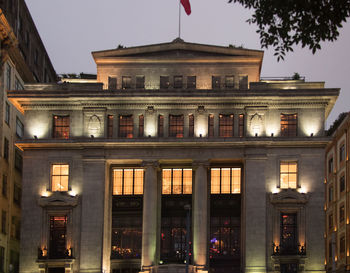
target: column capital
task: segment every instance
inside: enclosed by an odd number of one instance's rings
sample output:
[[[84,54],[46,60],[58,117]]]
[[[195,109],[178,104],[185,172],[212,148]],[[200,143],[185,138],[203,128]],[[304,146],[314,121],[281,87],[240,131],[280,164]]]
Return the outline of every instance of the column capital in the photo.
[[[144,160],[141,165],[143,167],[149,167],[158,168],[159,166],[159,162],[156,160]]]
[[[194,160],[192,163],[193,168],[204,167],[204,168],[208,168],[210,165],[210,164],[209,160]]]

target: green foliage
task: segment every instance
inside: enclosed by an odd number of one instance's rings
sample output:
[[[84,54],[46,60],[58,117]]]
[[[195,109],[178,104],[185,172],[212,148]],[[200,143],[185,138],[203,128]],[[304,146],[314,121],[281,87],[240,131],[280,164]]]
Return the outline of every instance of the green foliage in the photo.
[[[292,77],[293,80],[300,80],[301,77],[299,73],[295,72],[293,76]]]
[[[327,136],[331,136],[336,130],[342,122],[346,117],[348,114],[348,112],[344,112],[340,114],[339,115],[337,118],[326,132],[326,134]]]
[[[293,50],[292,46],[300,44],[303,48],[307,47],[314,53],[321,48],[321,41],[334,41],[338,38],[339,34],[338,30],[350,15],[350,0],[255,0],[229,0],[229,2],[239,3],[246,8],[255,10],[252,17],[246,21],[251,24],[256,24],[258,28],[257,32],[260,36],[260,41],[262,48],[273,47],[278,61],[283,60],[286,53]]]

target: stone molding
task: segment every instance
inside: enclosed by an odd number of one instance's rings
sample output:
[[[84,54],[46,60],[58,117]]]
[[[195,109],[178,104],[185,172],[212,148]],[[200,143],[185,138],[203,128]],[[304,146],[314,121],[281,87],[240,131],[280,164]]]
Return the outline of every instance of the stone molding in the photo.
[[[66,192],[61,192],[57,191],[52,193],[49,197],[39,197],[38,202],[39,206],[44,207],[74,207],[78,206],[79,196],[72,196],[70,195]]]
[[[311,194],[299,193],[297,190],[293,189],[285,189],[287,190],[282,190],[278,193],[270,193],[270,202],[273,204],[302,204],[302,205],[306,204],[309,200]]]

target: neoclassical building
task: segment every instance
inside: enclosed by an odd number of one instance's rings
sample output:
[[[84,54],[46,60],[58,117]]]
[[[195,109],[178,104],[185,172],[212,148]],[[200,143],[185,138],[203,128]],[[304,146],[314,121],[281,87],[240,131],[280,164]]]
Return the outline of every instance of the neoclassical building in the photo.
[[[16,146],[24,151],[21,249],[20,272],[119,272],[206,272],[325,272],[324,218],[324,149],[329,139],[324,133],[324,122],[338,97],[339,89],[324,88],[324,82],[307,82],[303,79],[260,79],[263,51],[188,43],[177,39],[169,43],[92,52],[97,67],[97,83],[82,84],[73,83],[25,85],[25,90],[7,92],[9,99],[25,117],[25,136]]]

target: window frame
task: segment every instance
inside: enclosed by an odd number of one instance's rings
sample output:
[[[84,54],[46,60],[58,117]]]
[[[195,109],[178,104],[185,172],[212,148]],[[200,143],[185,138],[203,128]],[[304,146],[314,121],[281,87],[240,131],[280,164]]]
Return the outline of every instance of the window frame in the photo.
[[[189,168],[183,167],[178,167],[180,168],[172,167],[174,168],[163,167],[161,171],[161,195],[164,196],[176,196],[187,195],[191,195],[193,194],[193,190],[194,180],[193,182],[194,176],[194,171],[192,168],[188,167]],[[191,170],[191,193],[184,193],[184,170]],[[181,193],[174,193],[174,170],[176,171],[181,170]],[[163,173],[165,170],[169,170],[171,171],[170,184],[170,193],[164,193],[163,188],[164,190],[164,183],[163,179],[164,179]]]
[[[281,130],[280,135],[283,137],[297,137],[298,135],[298,113],[288,114],[281,113],[280,116],[280,128]]]
[[[113,167],[112,170],[112,176],[111,174],[112,180],[112,196],[119,196],[117,197],[126,196],[143,196],[144,192],[145,178],[145,169],[140,167]],[[132,183],[131,188],[132,186],[132,193],[124,193],[125,187],[125,171],[128,170],[132,170]],[[140,171],[142,170],[142,193],[140,194],[135,194],[135,190],[136,186],[135,181],[136,181],[135,170]],[[114,190],[118,187],[114,184],[116,183],[114,174],[116,170],[122,170],[122,179],[121,190],[122,190],[120,194],[116,193],[118,191]]]
[[[181,75],[175,75],[173,78],[174,83],[173,86],[175,89],[179,89],[183,88],[183,76]]]
[[[114,77],[108,76],[108,90],[116,90],[117,88],[117,77]]]
[[[134,138],[134,118],[132,114],[128,115],[119,115],[118,121],[119,119],[118,133],[118,137],[123,138]],[[122,119],[126,119],[125,124],[121,122]]]
[[[237,195],[242,194],[242,166],[211,166],[209,172],[210,170],[210,189],[209,187],[210,194],[219,195]],[[212,181],[213,183],[212,171],[218,169],[220,170],[219,175],[219,187],[220,191],[218,192],[213,192],[213,188]],[[223,170],[227,170],[228,168],[230,172],[229,178],[230,176],[229,192],[223,192],[223,188],[225,187],[223,180],[224,180],[223,174]],[[234,181],[233,182],[234,176],[233,170],[236,170],[234,169],[238,169],[240,170],[239,175],[240,173],[239,180],[239,192],[235,192]]]
[[[144,115],[142,114],[140,115],[139,116],[139,120],[138,135],[140,137],[144,137]]]
[[[298,160],[280,160],[279,163],[279,188],[282,189],[294,189],[294,190],[299,188],[299,164]],[[286,164],[287,163],[288,165],[288,170],[290,164],[296,164],[296,172],[289,172],[291,171],[286,172],[282,172],[281,168],[282,166],[282,164]],[[282,187],[282,174],[287,174],[288,176],[288,187]],[[295,187],[290,187],[290,183],[294,183],[289,181],[289,176],[295,174],[296,176]]]
[[[160,76],[160,89],[168,89],[170,86],[170,77],[168,76]]]
[[[220,89],[221,87],[221,77],[219,76],[214,76],[213,74],[212,79],[212,89]]]
[[[345,147],[345,143],[343,143],[339,148],[339,162],[341,162],[345,161],[346,155]]]
[[[136,80],[135,87],[138,89],[145,89],[145,76],[143,75],[136,75],[135,80]]]
[[[69,139],[70,137],[70,116],[68,115],[53,115],[53,124],[52,129],[53,127],[52,136],[53,138],[58,139]],[[56,123],[60,122],[63,124],[58,124]]]
[[[169,131],[168,135],[169,137],[182,138],[184,137],[184,116],[183,114],[177,115],[169,114],[169,118],[168,127]]]
[[[239,120],[238,128],[239,132],[239,137],[241,137],[241,138],[245,136],[245,119],[244,114],[239,114],[238,118]]]
[[[208,117],[208,138],[214,138],[215,136],[215,118],[214,114],[209,114]]]
[[[239,85],[239,89],[241,89],[245,90],[249,89],[249,84],[248,75],[239,75],[238,79]]]
[[[130,76],[122,76],[122,89],[131,89],[132,87],[132,77]]]
[[[113,130],[114,131],[113,129],[114,125],[113,127],[114,123],[114,116],[112,115],[107,115],[107,138],[113,138],[113,132],[114,134]]]
[[[225,78],[225,88],[230,89],[228,88],[232,89],[235,88],[235,79],[234,75],[226,75]]]
[[[57,162],[59,163],[54,162],[56,163],[51,163],[50,168],[50,187],[49,187],[51,192],[66,192],[70,191],[71,169],[71,164],[67,162]],[[54,183],[53,178],[54,176],[61,177],[67,177],[67,184],[66,186],[67,190],[54,190],[53,183]],[[64,166],[68,166],[68,174],[59,175],[55,175],[53,174],[54,168],[54,166],[58,166],[59,165]],[[61,182],[61,179],[60,180]]]
[[[219,137],[225,138],[234,136],[234,114],[219,114]]]
[[[16,116],[16,134],[19,138],[23,138],[24,134],[24,125],[20,119],[19,120],[18,116]]]
[[[4,120],[7,125],[10,126],[10,124],[11,110],[10,105],[6,100],[5,105],[5,111]]]
[[[194,137],[194,124],[195,126],[194,119],[194,114],[189,114],[188,117],[189,122],[188,129],[188,136],[190,137]]]
[[[196,76],[187,76],[187,81],[186,88],[189,89],[196,89]]]
[[[5,136],[4,138],[4,143],[3,150],[4,148],[3,153],[3,157],[7,162],[9,159],[9,141]]]
[[[164,137],[164,115],[160,115],[162,114],[158,115],[158,126],[157,126],[158,128],[157,129],[158,137]]]

